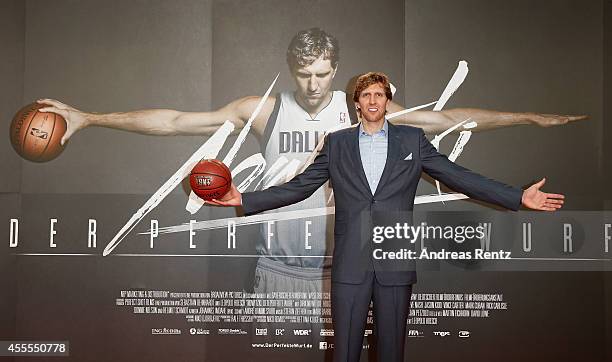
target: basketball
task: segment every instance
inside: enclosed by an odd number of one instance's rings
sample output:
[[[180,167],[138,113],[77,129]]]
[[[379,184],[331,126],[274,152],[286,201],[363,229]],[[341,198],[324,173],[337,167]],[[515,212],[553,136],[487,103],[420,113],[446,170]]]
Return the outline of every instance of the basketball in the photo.
[[[49,161],[55,158],[63,151],[64,147],[60,145],[60,141],[66,130],[67,126],[65,119],[61,116],[55,113],[47,112],[38,112],[38,110],[46,105],[36,103],[32,103],[19,110],[12,120],[10,128],[10,138],[12,146],[21,157],[34,162],[44,162]]]
[[[205,200],[218,199],[225,195],[230,189],[232,180],[231,177],[231,172],[227,166],[220,161],[213,159],[211,160],[207,159],[199,162],[192,170],[190,174],[190,182],[191,188],[196,195]]]

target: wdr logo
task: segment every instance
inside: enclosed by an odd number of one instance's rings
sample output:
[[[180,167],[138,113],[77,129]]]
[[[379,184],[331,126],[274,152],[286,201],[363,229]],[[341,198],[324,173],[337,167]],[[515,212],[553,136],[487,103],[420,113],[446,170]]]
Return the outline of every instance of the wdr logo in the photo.
[[[310,336],[311,332],[311,330],[300,329],[296,330],[294,328],[293,332],[294,336]]]

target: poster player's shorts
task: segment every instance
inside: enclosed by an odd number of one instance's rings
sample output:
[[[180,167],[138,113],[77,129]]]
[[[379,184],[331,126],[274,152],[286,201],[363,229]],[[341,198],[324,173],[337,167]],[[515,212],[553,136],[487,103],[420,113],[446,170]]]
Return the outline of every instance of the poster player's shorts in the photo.
[[[255,274],[254,291],[258,293],[279,292],[330,292],[331,282],[331,268],[307,268],[289,265],[262,256],[258,260]]]
[[[255,329],[253,334],[255,338],[265,333],[277,342],[296,343],[317,343],[321,338],[321,329],[331,329],[331,300],[330,296],[331,288],[331,268],[305,268],[289,265],[260,256],[255,272],[254,292],[265,294],[271,299],[283,306],[292,306],[288,308],[276,307],[277,315],[265,315],[269,318],[265,322],[261,320],[253,323]],[[324,318],[330,323],[324,323],[320,318]]]

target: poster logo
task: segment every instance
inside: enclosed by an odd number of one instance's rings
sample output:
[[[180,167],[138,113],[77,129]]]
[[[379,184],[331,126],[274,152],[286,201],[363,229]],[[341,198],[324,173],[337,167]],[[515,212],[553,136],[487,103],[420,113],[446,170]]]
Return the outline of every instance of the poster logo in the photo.
[[[323,342],[319,342],[319,349],[322,350],[333,349],[335,344],[322,341]]]
[[[293,332],[294,336],[310,336],[310,335],[312,331],[309,329],[294,329]]]
[[[461,338],[466,338],[470,337],[470,332],[466,330],[461,330],[460,332],[459,330],[458,336]]]
[[[172,328],[152,328],[151,332],[153,336],[154,335],[181,335],[181,331],[180,329]]]
[[[443,337],[450,336],[450,332],[448,331],[434,331],[433,334],[437,336]]]
[[[424,337],[423,332],[422,332],[418,330],[411,329],[410,331],[409,329],[407,333],[408,337]]]
[[[334,336],[334,330],[332,329],[321,329],[320,332],[320,336]]]
[[[198,328],[190,328],[189,332],[190,332],[191,335],[208,335],[210,334],[210,330],[206,329]]]
[[[248,333],[247,332],[241,329],[224,328],[220,328],[219,330],[218,328],[218,335],[245,335]]]

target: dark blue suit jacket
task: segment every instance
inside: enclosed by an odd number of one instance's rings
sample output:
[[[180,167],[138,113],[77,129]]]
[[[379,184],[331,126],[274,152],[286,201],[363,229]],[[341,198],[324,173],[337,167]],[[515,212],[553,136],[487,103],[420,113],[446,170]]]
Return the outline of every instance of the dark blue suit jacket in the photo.
[[[247,215],[292,204],[304,200],[329,179],[333,187],[335,200],[335,242],[332,266],[332,282],[358,284],[364,280],[366,271],[374,269],[378,282],[384,285],[404,285],[416,282],[416,273],[413,268],[396,269],[397,265],[374,260],[371,253],[372,215],[378,212],[396,212],[409,211],[413,209],[416,190],[422,171],[445,184],[450,188],[473,198],[514,210],[520,207],[522,194],[521,190],[479,175],[448,160],[446,156],[439,153],[427,139],[422,129],[408,126],[396,126],[389,123],[387,160],[377,189],[373,195],[370,189],[361,162],[358,136],[359,126],[341,130],[327,135],[323,148],[312,164],[303,172],[284,184],[261,191],[242,194],[243,209]]]

